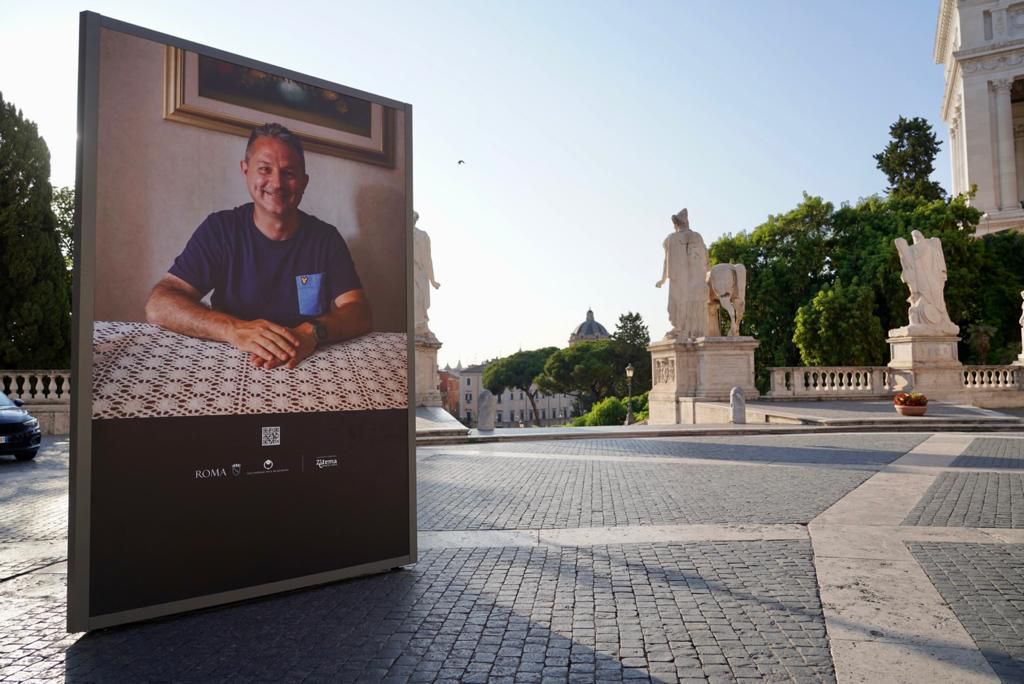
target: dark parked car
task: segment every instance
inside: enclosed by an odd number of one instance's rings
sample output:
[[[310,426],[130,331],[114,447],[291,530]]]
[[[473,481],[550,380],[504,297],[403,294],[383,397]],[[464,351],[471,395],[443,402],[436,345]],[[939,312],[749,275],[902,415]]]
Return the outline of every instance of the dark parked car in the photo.
[[[0,391],[0,455],[13,455],[20,461],[32,460],[37,454],[41,440],[41,432],[38,420],[32,416],[23,408],[20,400],[11,400]]]

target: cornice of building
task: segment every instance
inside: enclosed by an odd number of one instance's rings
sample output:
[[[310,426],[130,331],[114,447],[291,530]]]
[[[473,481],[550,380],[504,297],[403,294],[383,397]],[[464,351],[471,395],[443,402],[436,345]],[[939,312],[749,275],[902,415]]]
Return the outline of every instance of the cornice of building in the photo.
[[[953,57],[958,61],[963,62],[981,59],[985,57],[1016,49],[1024,45],[1024,38],[1006,40],[972,48],[965,48],[954,52]]]
[[[936,35],[933,55],[935,64],[940,64],[944,62],[944,58],[947,51],[947,46],[950,39],[950,29],[952,25],[953,15],[955,11],[955,0],[941,0],[937,20]]]
[[[1014,66],[1024,63],[1024,39],[1017,39],[981,49],[976,49],[968,51],[959,51],[953,55],[965,75],[984,71],[995,71]]]
[[[986,213],[979,223],[976,231],[975,236],[980,238],[982,236],[1007,230],[1015,230],[1019,232],[1024,232],[1024,211],[1017,209],[1018,210],[995,211]]]

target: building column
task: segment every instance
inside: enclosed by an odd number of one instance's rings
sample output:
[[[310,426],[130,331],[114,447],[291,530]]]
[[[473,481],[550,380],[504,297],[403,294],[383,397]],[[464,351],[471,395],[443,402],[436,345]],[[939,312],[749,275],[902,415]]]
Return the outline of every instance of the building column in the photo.
[[[950,122],[950,154],[952,169],[952,194],[957,195],[963,192],[963,176],[962,171],[963,161],[959,136],[960,118],[960,106],[954,108],[954,114]]]
[[[1012,79],[1001,79],[992,83],[996,96],[996,103],[999,181],[1000,195],[1000,207],[1003,211],[1019,209],[1017,189],[1016,166],[1016,155],[1014,147],[1014,141],[1013,118],[1011,100]]]
[[[965,114],[961,105],[957,105],[957,110],[959,118],[958,136],[959,144],[958,149],[961,161],[960,168],[961,177],[960,182],[961,192],[965,193],[970,192],[971,188],[967,142]]]

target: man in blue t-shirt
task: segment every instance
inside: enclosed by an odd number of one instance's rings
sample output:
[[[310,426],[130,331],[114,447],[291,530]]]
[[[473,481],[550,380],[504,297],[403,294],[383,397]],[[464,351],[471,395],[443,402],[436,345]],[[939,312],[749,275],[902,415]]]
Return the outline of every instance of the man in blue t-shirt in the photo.
[[[146,320],[178,333],[226,342],[248,353],[253,364],[267,369],[281,365],[294,368],[319,346],[365,334],[372,328],[369,306],[345,242],[334,227],[297,209],[310,177],[305,173],[304,154],[299,139],[282,125],[270,123],[253,130],[240,165],[252,203],[212,214],[198,227],[165,276],[156,284],[146,304]],[[211,309],[200,302],[212,290]]]

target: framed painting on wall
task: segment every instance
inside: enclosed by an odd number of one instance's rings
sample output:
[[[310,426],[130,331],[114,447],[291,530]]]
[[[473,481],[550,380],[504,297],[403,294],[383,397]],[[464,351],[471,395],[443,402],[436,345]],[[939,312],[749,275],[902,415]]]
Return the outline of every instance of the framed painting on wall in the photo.
[[[165,60],[165,119],[244,136],[263,122],[268,113],[299,136],[307,150],[392,168],[395,162],[393,113],[389,108],[342,91],[325,88],[265,71],[168,45]]]

